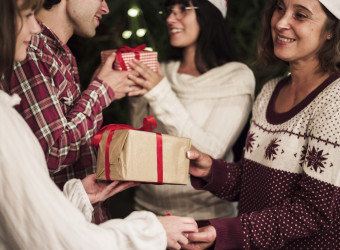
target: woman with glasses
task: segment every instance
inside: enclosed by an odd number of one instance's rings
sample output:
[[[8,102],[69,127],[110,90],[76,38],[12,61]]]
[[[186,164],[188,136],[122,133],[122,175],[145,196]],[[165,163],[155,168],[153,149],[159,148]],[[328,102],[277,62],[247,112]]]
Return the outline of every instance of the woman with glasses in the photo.
[[[210,1],[206,0],[167,0],[163,14],[165,14],[172,49],[167,62],[161,64],[161,70],[154,72],[137,60],[132,66],[142,77],[129,77],[144,89],[133,91],[129,95],[143,94],[143,97],[130,97],[132,125],[138,127],[145,116],[152,115],[156,118],[159,132],[192,139],[192,145],[203,152],[232,161],[233,157],[232,147],[247,121],[252,104],[255,81],[252,71],[245,65],[237,61],[235,50],[230,41],[230,34],[225,25],[225,18],[227,9],[225,0]],[[218,199],[208,192],[194,190],[189,182],[187,186],[161,185],[142,185],[137,188],[135,196],[135,209],[140,210],[149,210],[161,215],[167,210],[176,215],[193,217],[197,220],[236,216],[236,204]]]
[[[64,193],[72,201],[73,205],[67,200],[50,178],[48,174],[45,157],[39,142],[27,124],[14,108],[21,101],[17,95],[10,96],[0,89],[0,224],[0,249],[163,249],[167,247],[171,249],[180,249],[180,244],[189,243],[183,232],[197,231],[197,226],[193,218],[183,218],[174,216],[158,217],[149,212],[142,211],[133,213],[123,220],[110,220],[98,226],[90,223],[92,216],[93,208],[90,201],[96,200],[87,195],[80,180],[70,180],[67,184],[68,190]],[[20,61],[25,59],[27,55],[27,48],[32,35],[41,31],[33,13],[42,6],[43,0],[0,0],[0,78],[9,82],[13,67],[14,61]],[[92,194],[98,194],[92,189]],[[82,211],[77,210],[74,205]]]

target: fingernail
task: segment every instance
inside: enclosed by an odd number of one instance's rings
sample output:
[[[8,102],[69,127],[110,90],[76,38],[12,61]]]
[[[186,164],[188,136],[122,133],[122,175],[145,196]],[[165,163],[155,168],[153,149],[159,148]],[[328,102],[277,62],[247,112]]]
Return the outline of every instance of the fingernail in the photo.
[[[187,151],[186,155],[187,153],[187,158],[189,158],[190,159],[192,155],[193,155],[191,151]]]

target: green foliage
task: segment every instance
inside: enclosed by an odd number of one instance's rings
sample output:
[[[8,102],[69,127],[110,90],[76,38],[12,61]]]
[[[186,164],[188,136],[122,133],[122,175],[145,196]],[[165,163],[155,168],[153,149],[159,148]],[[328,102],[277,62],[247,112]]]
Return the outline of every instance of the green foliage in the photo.
[[[164,59],[168,46],[168,36],[166,26],[164,20],[158,15],[158,11],[162,8],[163,0],[118,0],[114,1],[107,1],[110,9],[110,13],[103,17],[101,24],[97,30],[97,34],[94,38],[88,39],[74,37],[70,40],[69,45],[77,57],[82,87],[86,88],[92,76],[96,69],[100,64],[100,51],[110,49],[114,49],[123,45],[134,46],[144,43],[158,51],[160,60]],[[253,63],[256,59],[257,55],[257,43],[258,37],[261,31],[261,19],[264,8],[268,0],[230,0],[228,3],[228,12],[226,21],[231,30],[234,35],[234,39],[239,53],[243,62],[253,69],[257,82],[256,95],[266,81],[282,73],[286,69],[279,69],[278,71],[264,70],[257,70],[253,67]],[[123,100],[113,102],[109,108],[104,111],[104,123],[126,123],[128,118],[127,101],[125,97]],[[148,29],[146,37],[142,38],[134,37],[128,40],[124,40],[121,35],[124,30],[138,27],[142,27]],[[127,14],[127,10],[132,6],[139,6],[142,11],[141,15],[133,20]]]

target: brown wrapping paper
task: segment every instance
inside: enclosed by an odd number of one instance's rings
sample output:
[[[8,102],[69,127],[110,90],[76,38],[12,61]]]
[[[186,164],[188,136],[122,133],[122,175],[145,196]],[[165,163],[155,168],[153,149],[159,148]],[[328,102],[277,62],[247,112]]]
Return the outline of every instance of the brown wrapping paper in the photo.
[[[110,172],[110,180],[134,181],[155,183],[158,179],[157,174],[157,145],[156,134],[152,132],[147,132],[136,130],[116,130],[111,141],[109,150]],[[162,134],[163,162],[163,183],[172,184],[187,184],[188,180],[189,165],[189,161],[186,157],[186,152],[190,149],[191,143],[191,139],[178,137]],[[97,164],[97,179],[106,180],[105,169],[105,149],[109,131],[105,131],[99,144]]]

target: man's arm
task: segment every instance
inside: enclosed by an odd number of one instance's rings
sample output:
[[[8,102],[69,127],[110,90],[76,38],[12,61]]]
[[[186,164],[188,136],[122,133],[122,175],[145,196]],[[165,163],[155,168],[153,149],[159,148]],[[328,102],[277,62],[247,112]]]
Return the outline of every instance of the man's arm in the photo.
[[[13,77],[10,86],[11,93],[18,93],[22,100],[18,110],[27,122],[38,139],[42,147],[47,159],[50,171],[57,171],[77,161],[80,155],[80,148],[83,146],[90,146],[91,139],[101,125],[102,117],[102,110],[110,104],[113,99],[114,95],[113,91],[103,82],[96,80],[92,81],[87,89],[80,94],[79,84],[69,72],[61,72],[66,69],[56,57],[39,56],[35,51],[30,51],[26,60],[16,65]]]

